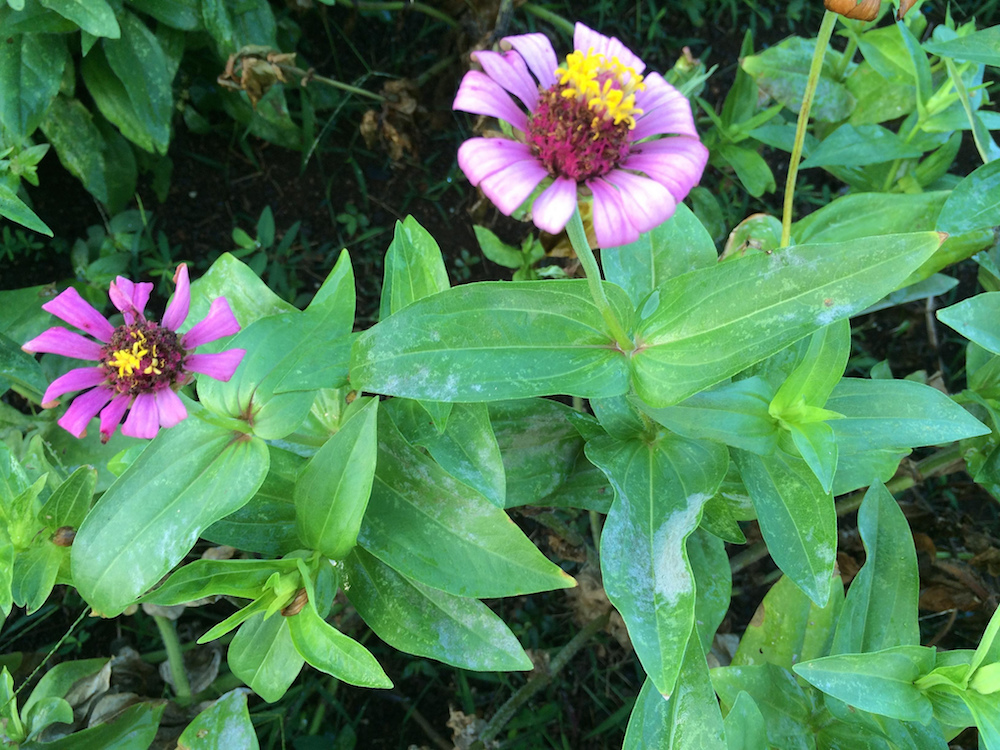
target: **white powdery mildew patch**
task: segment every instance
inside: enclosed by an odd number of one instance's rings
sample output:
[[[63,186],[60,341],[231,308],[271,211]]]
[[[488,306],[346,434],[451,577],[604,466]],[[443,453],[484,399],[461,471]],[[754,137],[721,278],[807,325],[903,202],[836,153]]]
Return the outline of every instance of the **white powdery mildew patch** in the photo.
[[[820,311],[815,318],[816,323],[821,326],[825,326],[842,318],[848,317],[854,310],[851,305],[845,304],[840,304],[829,307]]]
[[[670,515],[655,533],[653,544],[655,586],[656,594],[663,599],[663,605],[675,605],[680,596],[691,592],[693,588],[693,581],[684,559],[685,540],[697,524],[699,514],[704,504],[710,497],[704,493],[693,493],[686,498],[686,506]]]

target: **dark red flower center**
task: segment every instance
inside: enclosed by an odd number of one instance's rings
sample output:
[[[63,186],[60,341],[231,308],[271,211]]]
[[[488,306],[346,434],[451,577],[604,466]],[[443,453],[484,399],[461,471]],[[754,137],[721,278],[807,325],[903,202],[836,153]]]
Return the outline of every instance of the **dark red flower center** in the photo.
[[[186,354],[175,331],[158,326],[155,322],[143,321],[130,325],[123,325],[116,328],[109,343],[104,346],[100,363],[107,374],[111,385],[117,393],[133,395],[153,392],[183,381],[181,365]]]

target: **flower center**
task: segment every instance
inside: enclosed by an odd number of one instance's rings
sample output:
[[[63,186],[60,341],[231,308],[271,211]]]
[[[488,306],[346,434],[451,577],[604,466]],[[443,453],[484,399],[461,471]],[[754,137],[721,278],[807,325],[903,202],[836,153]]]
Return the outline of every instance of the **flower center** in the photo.
[[[159,326],[153,322],[142,321],[131,325],[124,325],[116,328],[109,343],[103,347],[101,363],[114,389],[119,393],[132,395],[153,392],[181,381],[181,363],[186,353],[174,331]]]
[[[566,64],[555,71],[559,82],[541,93],[539,104],[528,123],[527,141],[535,155],[553,177],[567,177],[578,182],[609,173],[629,152],[628,132],[636,125],[635,117],[643,112],[635,106],[635,92],[643,90],[642,76],[613,58],[589,50],[586,54],[576,50],[567,57]]]

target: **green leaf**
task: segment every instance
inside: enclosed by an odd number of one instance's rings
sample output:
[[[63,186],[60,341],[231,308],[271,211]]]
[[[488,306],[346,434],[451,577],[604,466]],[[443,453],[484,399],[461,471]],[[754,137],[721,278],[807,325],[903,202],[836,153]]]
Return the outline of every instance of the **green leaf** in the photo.
[[[833,655],[798,664],[792,668],[795,673],[820,690],[857,708],[903,721],[915,721],[926,724],[932,717],[932,704],[918,687],[914,686],[914,681],[934,668],[934,649],[920,646],[900,646],[871,653]]]
[[[257,490],[267,473],[268,451],[262,440],[210,425],[193,416],[172,429],[163,430],[102,497],[88,515],[75,538],[72,559],[73,580],[83,597],[98,611],[110,616],[121,612],[184,557],[207,526],[243,506]]]
[[[65,550],[46,539],[17,554],[14,562],[11,589],[14,603],[25,608],[28,615],[32,614],[43,605],[54,587]]]
[[[766,727],[763,715],[752,697],[744,691],[740,691],[737,696],[735,702],[725,718],[725,729],[727,744],[727,750],[758,750],[766,747]]]
[[[688,537],[687,546],[688,559],[694,579],[696,596],[695,609],[695,629],[701,639],[703,648],[706,652],[710,650],[716,631],[730,608],[732,588],[732,576],[729,560],[723,540],[710,533],[703,528],[698,528]]]
[[[725,475],[728,464],[726,448],[716,443],[694,441],[667,435],[651,445],[641,440],[620,441],[607,437],[587,442],[587,457],[606,474],[617,492],[601,536],[601,568],[606,594],[624,618],[636,653],[659,692],[667,696],[673,691],[684,650],[693,629],[695,617],[695,588],[686,546],[687,537],[697,528],[704,503],[714,494]]]
[[[815,148],[811,151],[808,158],[800,165],[801,169],[830,166],[862,166],[881,163],[898,159],[917,158],[923,154],[922,150],[906,143],[901,138],[891,131],[878,125],[854,125],[846,122],[830,134]]]
[[[28,737],[29,741],[37,736],[43,730],[50,725],[56,723],[73,724],[73,707],[63,698],[54,697],[40,700],[33,706],[31,711],[22,711],[28,730]]]
[[[226,693],[216,700],[207,708],[201,711],[183,731],[177,741],[179,748],[190,750],[257,750],[259,745],[254,727],[247,708],[247,690],[239,688]]]
[[[627,360],[613,345],[613,340],[584,280],[529,282],[488,282],[463,285],[417,301],[364,332],[353,346],[350,382],[359,390],[433,401],[481,402],[536,395],[569,394],[590,398],[616,395],[627,391]],[[607,283],[606,290],[620,320],[629,321],[631,304],[621,288]]]
[[[774,176],[768,164],[756,150],[729,143],[722,143],[717,151],[718,155],[734,169],[738,178],[751,196],[759,197],[766,192],[774,192],[776,185]]]
[[[995,160],[979,167],[961,181],[950,194],[944,204],[937,221],[937,229],[954,235],[985,227],[994,227],[1000,224],[1000,160]]]
[[[637,400],[637,406],[661,425],[687,438],[712,440],[763,455],[771,454],[778,444],[779,428],[767,410],[774,391],[765,380],[757,376],[738,381],[727,383],[691,396],[675,406],[657,409]]]
[[[802,359],[781,385],[770,405],[770,409],[781,412],[801,399],[809,406],[823,407],[846,369],[851,349],[851,330],[849,321],[844,319],[814,333]]]
[[[780,748],[784,750],[815,750],[816,744],[811,722],[812,715],[818,710],[811,693],[806,693],[790,672],[773,664],[768,663],[751,666],[733,666],[713,669],[710,674],[713,685],[724,708],[733,706],[741,692],[747,692],[756,704],[764,719],[769,746]]]
[[[791,37],[759,54],[744,58],[741,62],[741,68],[755,79],[760,89],[794,112],[798,113],[806,88],[807,80],[816,40]],[[813,119],[824,122],[837,122],[849,116],[854,108],[854,99],[845,87],[834,79],[833,72],[840,63],[841,54],[827,49],[811,112]]]
[[[26,34],[6,37],[6,43],[0,46],[0,125],[6,128],[15,143],[31,136],[40,123],[47,108],[59,91],[64,69],[69,58],[64,39],[60,36],[44,34]]]
[[[855,97],[856,105],[849,120],[852,125],[876,124],[906,116],[914,110],[916,105],[915,86],[911,85],[910,80],[899,77],[886,78],[866,61],[856,67],[854,71],[845,81],[848,91]]]
[[[790,435],[795,448],[818,480],[824,492],[831,492],[837,463],[838,448],[833,429],[825,422],[809,422],[801,424],[789,424]]]
[[[81,525],[88,512],[96,490],[97,478],[97,471],[89,466],[81,466],[62,483],[43,504],[37,520],[53,530],[66,526],[76,529]]]
[[[769,456],[765,457],[738,450],[733,450],[733,457],[753,501],[763,537],[773,560],[818,606],[824,606],[828,600],[835,563],[837,540],[836,514],[832,496],[824,491],[819,481],[804,461],[779,449]]]
[[[918,194],[888,194],[874,193],[850,194],[839,197],[793,224],[792,233],[798,243],[814,243],[853,239],[912,231],[926,231],[934,229],[937,218],[945,201],[951,193],[947,191],[931,191]]]
[[[433,659],[464,669],[486,671],[530,670],[533,665],[511,631],[488,607],[478,600],[456,596],[426,586],[407,578],[358,547],[345,559],[346,595],[365,622],[386,643],[403,652]]]
[[[102,45],[108,64],[122,84],[147,136],[143,141],[151,142],[157,152],[165,155],[170,139],[170,121],[173,108],[173,96],[166,57],[156,37],[138,17],[126,11],[121,17],[121,40],[104,39]],[[136,141],[138,145],[145,147],[142,142]]]
[[[170,27],[184,31],[195,31],[201,26],[201,19],[199,9],[199,0],[129,0],[129,5],[139,11],[147,14]]]
[[[82,60],[81,71],[88,90],[102,115],[119,130],[124,137],[144,150],[153,153],[158,149],[153,135],[147,127],[142,116],[136,109],[124,84],[110,66],[102,46],[97,46]]]
[[[272,560],[210,560],[202,559],[188,563],[175,572],[159,587],[142,597],[142,601],[164,606],[187,603],[209,596],[230,596],[248,599],[257,598],[264,590],[270,579],[276,574],[298,577],[298,567],[294,559]]]
[[[922,44],[923,48],[934,55],[949,57],[958,61],[967,61],[1000,67],[1000,26],[993,26],[989,28],[979,30],[965,36],[943,41],[928,40]]]
[[[77,100],[60,95],[54,99],[40,124],[41,129],[55,149],[60,161],[67,170],[81,181],[88,192],[103,203],[107,203],[109,199],[105,175],[106,167],[103,155],[104,141],[85,106]]]
[[[674,750],[698,750],[723,747],[725,741],[723,720],[712,686],[704,652],[697,636],[693,633],[688,641],[680,664],[676,690],[667,698],[658,693],[651,679],[647,679],[637,699],[626,733],[623,750],[648,750],[654,748]]]
[[[22,713],[27,714],[34,704],[46,698],[57,697],[64,698],[76,682],[95,675],[102,670],[110,659],[104,658],[92,658],[62,662],[54,666],[42,676],[22,706]]]
[[[52,238],[53,233],[41,219],[4,183],[0,183],[0,217],[8,219]]]
[[[574,586],[574,580],[545,558],[504,512],[466,485],[455,479],[404,439],[384,411],[379,418],[379,448],[375,478],[370,501],[358,539],[360,545],[377,558],[404,575],[426,585],[460,596],[492,598]]]
[[[380,319],[384,320],[394,313],[418,300],[449,288],[448,276],[437,242],[411,215],[401,222],[397,221],[393,240],[387,251],[384,262],[384,277],[380,307]]]
[[[13,606],[12,581],[16,552],[5,524],[0,524],[0,611],[5,619],[9,614]]]
[[[662,287],[659,308],[639,324],[635,337],[638,347],[631,359],[633,385],[642,399],[654,407],[669,406],[746,368],[820,328],[857,313],[897,287],[900,282],[938,247],[941,238],[934,233],[883,236],[876,244],[867,239],[829,244],[796,246],[770,255],[752,254],[672,279]],[[756,279],[754,294],[746,294],[747,279]],[[867,258],[861,266],[853,260],[860,256]]]
[[[866,551],[866,561],[851,584],[838,625],[831,652],[835,654],[873,652],[897,646],[920,645],[920,635],[917,620],[917,603],[919,588],[916,553],[908,523],[895,500],[881,483],[874,483],[867,492],[858,514],[858,526]]]
[[[295,307],[279,297],[244,263],[228,253],[223,253],[213,263],[209,270],[191,284],[191,305],[186,325],[181,329],[185,331],[208,314],[211,302],[218,297],[225,297],[238,321],[244,329],[259,318],[295,311]]]
[[[932,73],[926,53],[921,49],[919,42],[904,22],[900,20],[895,24],[903,40],[903,45],[909,57],[912,67],[913,79],[916,89],[918,111],[923,112],[925,106],[933,93]]]
[[[343,425],[341,429],[324,444],[303,469],[295,485],[293,496],[296,508],[296,522],[298,534],[304,545],[334,560],[344,559],[355,545],[371,492],[376,468],[378,398],[372,398]]]
[[[505,244],[490,230],[484,226],[474,225],[473,229],[478,243],[482,252],[488,259],[497,264],[510,269],[521,269],[527,257],[518,248]]]
[[[715,245],[705,227],[685,204],[679,203],[673,217],[631,243],[615,248],[602,254],[602,264],[607,280],[619,286],[626,291],[634,307],[638,308],[651,293],[667,280],[687,272],[712,265],[718,260]]]
[[[264,620],[264,613],[257,613],[243,623],[230,644],[227,654],[227,661],[233,673],[267,702],[272,703],[280,699],[297,677],[305,661],[296,648],[290,634],[289,619],[277,613]]]
[[[0,371],[5,379],[39,402],[48,386],[48,380],[45,376],[39,363],[33,356],[23,351],[17,343],[4,335],[0,333]]]
[[[126,709],[110,723],[99,724],[73,733],[52,741],[41,744],[46,750],[84,750],[90,748],[101,748],[101,750],[133,750],[150,747],[154,740],[165,705],[153,706],[147,703],[140,703]]]
[[[1000,607],[993,614],[986,628],[979,644],[970,663],[970,671],[974,673],[983,663],[992,664],[1000,662]]]
[[[839,443],[850,440],[854,452],[884,449],[891,447],[912,447],[942,444],[965,438],[986,434],[990,431],[964,409],[938,390],[914,381],[898,380],[870,380],[844,377],[836,387],[824,407],[845,416],[830,422]]]
[[[81,29],[97,37],[119,38],[121,32],[112,7],[104,0],[41,0],[41,5],[54,11],[76,24]]]
[[[642,416],[639,410],[623,395],[606,398],[589,400],[590,406],[600,424],[609,435],[620,440],[629,440],[635,438],[651,437],[656,430]]]
[[[6,5],[0,4],[0,25],[7,34],[34,34],[47,33],[64,34],[76,32],[79,27],[71,21],[42,6],[38,0],[22,0],[23,8],[14,8],[19,0],[15,0],[12,5],[9,1]]]
[[[997,750],[1000,746],[1000,712],[997,708],[996,696],[986,696],[973,692],[964,692],[961,696],[975,719],[976,725],[979,731],[982,746],[989,750]]]

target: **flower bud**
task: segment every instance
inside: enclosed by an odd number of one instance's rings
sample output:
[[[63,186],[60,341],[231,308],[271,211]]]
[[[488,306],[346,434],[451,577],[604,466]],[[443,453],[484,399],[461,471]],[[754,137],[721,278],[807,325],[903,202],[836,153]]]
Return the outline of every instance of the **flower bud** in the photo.
[[[824,4],[827,9],[850,19],[868,21],[874,20],[879,12],[881,0],[824,0]],[[910,0],[908,4],[912,4],[914,0]]]

